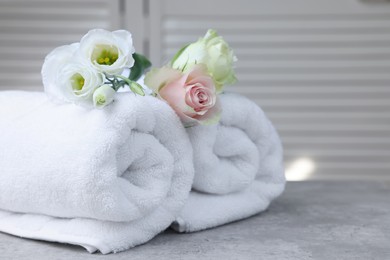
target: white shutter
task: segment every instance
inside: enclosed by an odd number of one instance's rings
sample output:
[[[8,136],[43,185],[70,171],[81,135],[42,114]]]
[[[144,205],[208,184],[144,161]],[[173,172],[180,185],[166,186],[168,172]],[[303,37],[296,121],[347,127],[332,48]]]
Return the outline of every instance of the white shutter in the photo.
[[[96,28],[115,29],[119,26],[120,16],[119,0],[85,0],[81,1],[77,0],[0,0],[0,90],[11,89],[42,90],[40,70],[45,56],[53,49],[58,46],[78,41],[89,29]]]
[[[168,61],[183,44],[197,40],[209,28],[216,28],[233,47],[238,57],[237,71],[239,83],[230,89],[244,94],[256,101],[267,113],[278,129],[284,143],[286,166],[306,171],[307,163],[297,168],[295,164],[305,158],[314,164],[316,168],[313,178],[390,178],[390,2],[376,0],[367,1],[351,0],[238,0],[234,1],[218,0],[200,0],[194,1],[172,0],[150,0],[150,45],[151,57],[156,66]]]

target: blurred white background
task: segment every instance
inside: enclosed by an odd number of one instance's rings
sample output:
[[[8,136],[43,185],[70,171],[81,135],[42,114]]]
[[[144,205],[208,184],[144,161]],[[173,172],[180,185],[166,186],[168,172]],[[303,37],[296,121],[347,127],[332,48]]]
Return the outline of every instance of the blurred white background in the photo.
[[[57,46],[77,41],[91,28],[103,28],[111,30],[122,28],[129,30],[133,33],[136,51],[149,56],[156,67],[168,60],[183,44],[197,40],[209,28],[215,28],[232,45],[239,60],[237,67],[238,84],[227,89],[244,94],[259,104],[273,121],[281,136],[285,149],[286,174],[289,180],[322,179],[390,179],[390,1],[381,0],[195,0],[36,0],[0,0],[0,90],[15,89],[42,91],[40,69],[45,55]]]

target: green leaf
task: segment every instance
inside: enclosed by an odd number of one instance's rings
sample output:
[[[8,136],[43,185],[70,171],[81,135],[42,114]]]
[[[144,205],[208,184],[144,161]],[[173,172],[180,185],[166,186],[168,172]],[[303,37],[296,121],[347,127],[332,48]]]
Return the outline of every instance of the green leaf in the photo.
[[[145,94],[143,89],[141,85],[134,81],[133,80],[129,86],[132,92],[142,96],[145,96]]]
[[[190,44],[188,44],[184,46],[176,53],[171,61],[171,67],[177,59],[185,50]]]
[[[151,67],[152,63],[144,56],[140,54],[136,53],[134,53],[133,56],[134,62],[135,60],[134,65],[131,69],[131,71],[129,77],[130,80],[135,81],[137,80],[143,75],[144,71]]]

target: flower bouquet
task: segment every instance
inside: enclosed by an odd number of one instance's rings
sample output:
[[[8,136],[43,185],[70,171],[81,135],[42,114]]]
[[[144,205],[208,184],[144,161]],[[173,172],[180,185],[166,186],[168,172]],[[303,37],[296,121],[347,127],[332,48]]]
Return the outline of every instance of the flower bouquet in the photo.
[[[59,47],[53,50],[46,58],[42,68],[42,76],[45,92],[50,96],[67,102],[71,102],[88,107],[94,106],[98,108],[101,108],[111,103],[114,99],[115,93],[121,88],[127,86],[135,93],[139,95],[145,95],[143,88],[136,82],[146,69],[152,65],[147,58],[140,54],[136,53],[132,43],[132,36],[128,31],[120,30],[112,32],[100,29],[90,30],[79,42]],[[122,74],[130,72],[127,77]]]

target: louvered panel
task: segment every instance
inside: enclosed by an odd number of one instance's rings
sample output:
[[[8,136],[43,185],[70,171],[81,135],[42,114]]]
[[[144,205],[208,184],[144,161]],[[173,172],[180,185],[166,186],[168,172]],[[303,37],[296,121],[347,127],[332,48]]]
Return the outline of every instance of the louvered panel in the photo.
[[[188,7],[187,1],[171,0],[163,1],[151,1],[151,52],[154,63],[162,64],[168,61],[181,46],[198,38],[209,28],[216,28],[232,46],[239,60],[236,69],[239,83],[229,89],[241,93],[258,103],[267,113],[278,129],[285,147],[285,159],[287,168],[302,157],[313,161],[316,169],[314,178],[390,178],[390,3],[385,1],[333,0],[275,0],[271,1],[259,0],[224,1],[220,0],[209,1],[201,0]]]
[[[86,0],[82,1],[72,0],[0,0],[0,56],[3,60],[0,64],[0,90],[11,89],[42,90],[42,86],[40,72],[45,55],[54,48],[61,45],[79,41],[82,35],[92,28],[98,28],[113,29],[118,27],[120,18],[119,13],[119,0],[110,1],[104,0]]]

